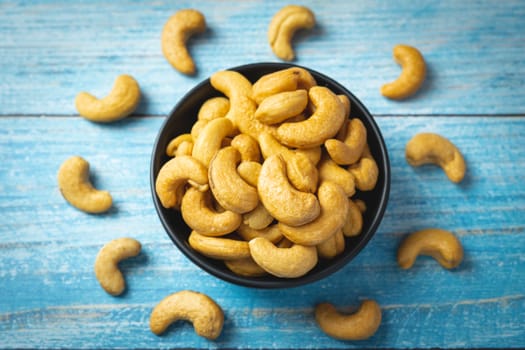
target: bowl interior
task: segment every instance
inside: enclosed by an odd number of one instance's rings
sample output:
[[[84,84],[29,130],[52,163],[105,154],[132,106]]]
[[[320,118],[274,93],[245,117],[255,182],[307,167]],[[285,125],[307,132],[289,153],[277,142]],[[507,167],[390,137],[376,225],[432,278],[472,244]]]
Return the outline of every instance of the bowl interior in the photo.
[[[390,172],[389,161],[386,147],[380,131],[371,115],[356,97],[344,87],[330,78],[305,67],[313,75],[319,85],[326,86],[337,94],[344,94],[348,96],[351,102],[351,117],[361,119],[367,129],[367,136],[370,150],[376,161],[379,169],[379,176],[377,184],[374,190],[365,192],[357,191],[353,198],[360,198],[368,205],[363,217],[363,226],[362,233],[355,237],[347,237],[345,251],[335,258],[328,260],[320,259],[316,267],[304,276],[292,279],[279,278],[270,275],[261,277],[245,277],[239,276],[230,271],[221,261],[207,258],[193,250],[189,245],[187,239],[191,231],[182,218],[180,212],[162,206],[155,193],[155,179],[162,165],[170,159],[165,153],[166,147],[170,140],[180,134],[189,132],[196,119],[199,108],[209,98],[223,95],[212,87],[208,78],[199,84],[185,95],[170,113],[161,128],[154,145],[151,163],[150,181],[154,204],[160,219],[169,236],[177,247],[193,262],[209,273],[226,281],[245,286],[261,288],[280,288],[296,286],[315,281],[327,276],[341,268],[360,252],[374,234],[382,218],[387,203],[390,183]],[[258,63],[230,68],[237,71],[253,82],[263,75],[297,65],[282,63]]]

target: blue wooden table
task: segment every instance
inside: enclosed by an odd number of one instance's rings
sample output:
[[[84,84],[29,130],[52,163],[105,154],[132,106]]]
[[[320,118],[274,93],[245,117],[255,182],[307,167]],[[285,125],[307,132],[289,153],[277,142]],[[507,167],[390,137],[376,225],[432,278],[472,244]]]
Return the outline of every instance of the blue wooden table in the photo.
[[[259,61],[278,62],[265,39],[270,17],[287,2],[277,1],[154,1],[0,1],[0,348],[334,348],[525,347],[525,39],[525,3],[521,1],[303,1],[316,14],[317,26],[295,36],[296,63],[333,77],[354,93],[370,110],[383,133],[391,159],[392,177],[390,200],[383,220],[375,236],[356,259],[332,276],[315,283],[286,290],[256,290],[226,283],[200,270],[177,250],[163,230],[153,206],[149,184],[149,165],[153,142],[167,113],[188,90],[218,70]],[[150,311],[164,296],[182,289],[200,290],[215,299],[226,311],[223,335],[214,342],[197,336],[189,323],[178,323],[162,336],[151,334],[148,325]],[[376,334],[367,341],[345,342],[329,338],[317,327],[312,313],[316,303],[327,300],[342,308],[353,306],[370,297],[381,305],[384,320]],[[427,227],[439,227],[455,232],[465,248],[465,259],[458,270],[446,271],[430,258],[420,258],[412,270],[401,270],[395,262],[396,249],[404,234]],[[143,99],[135,115],[110,125],[93,124],[78,116],[73,101],[79,90],[105,96],[118,74],[132,74],[142,87]],[[95,185],[113,193],[114,208],[106,215],[88,215],[72,208],[63,200],[56,183],[57,169],[67,157],[78,154],[90,161]],[[191,40],[190,48],[199,70],[195,77],[186,77],[171,68],[160,52],[160,33],[165,22],[177,9],[195,7],[205,14],[209,30]],[[449,182],[438,167],[411,168],[404,159],[404,145],[415,134],[424,130],[448,136],[463,152],[468,168],[465,180],[459,185]],[[122,264],[129,290],[120,297],[111,297],[100,288],[93,272],[94,259],[102,244],[121,236],[132,236],[143,243],[143,254]],[[419,94],[403,102],[389,101],[379,94],[379,86],[396,78],[400,70],[391,58],[392,46],[402,42],[419,48],[428,62],[428,78]]]

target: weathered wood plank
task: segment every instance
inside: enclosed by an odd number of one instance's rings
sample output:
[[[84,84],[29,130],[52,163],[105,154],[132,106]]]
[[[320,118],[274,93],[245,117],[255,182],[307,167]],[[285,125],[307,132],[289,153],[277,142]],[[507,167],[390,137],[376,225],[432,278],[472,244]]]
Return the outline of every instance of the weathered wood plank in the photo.
[[[216,71],[238,65],[262,61],[278,61],[271,51],[266,39],[268,24],[273,15],[284,3],[280,1],[200,1],[157,2],[129,1],[38,2],[21,0],[0,2],[0,81],[0,114],[31,114],[36,115],[75,114],[74,97],[80,91],[89,91],[100,96],[107,94],[117,74],[127,73],[137,77],[145,95],[138,114],[166,115],[183,94]],[[376,114],[390,115],[407,114],[523,114],[524,110],[522,89],[525,82],[525,43],[523,39],[525,8],[523,1],[404,1],[352,2],[340,0],[326,3],[304,1],[316,14],[318,25],[314,30],[296,35],[297,63],[322,72],[338,80],[352,91]],[[192,38],[190,48],[200,70],[195,77],[185,77],[172,69],[161,54],[159,37],[166,19],[179,8],[196,7],[206,14],[209,29],[205,34]],[[397,77],[400,69],[391,58],[392,47],[399,42],[419,47],[428,61],[429,71],[428,80],[417,98],[401,103],[389,101],[377,92],[381,85]]]
[[[88,348],[130,347],[153,348],[193,347],[304,348],[392,347],[519,347],[525,343],[525,332],[523,327],[525,264],[521,248],[525,245],[525,152],[521,144],[525,133],[524,117],[377,117],[389,150],[392,168],[392,189],[388,208],[377,234],[359,256],[339,272],[317,283],[288,290],[254,290],[225,283],[198,269],[177,251],[163,230],[153,208],[149,185],[149,160],[154,139],[164,117],[133,118],[111,125],[97,125],[75,117],[24,117],[0,117],[0,347],[55,347]],[[194,289],[210,294],[227,312],[224,333],[217,342],[209,342],[196,336],[189,324],[177,323],[166,336],[156,337],[147,329],[150,310],[165,295],[181,289]],[[319,331],[312,316],[313,305],[326,299],[341,307],[355,305],[365,298],[374,298],[382,305],[384,320],[377,334],[369,341],[353,343],[332,340]],[[430,258],[420,258],[413,270],[401,271],[395,263],[395,251],[404,233],[430,226],[442,227],[457,232],[465,248],[465,260],[458,271],[444,271]],[[103,216],[86,215],[66,205],[56,186],[56,172],[61,162],[72,154],[80,154],[91,162],[96,186],[110,190],[115,197],[115,209]],[[468,163],[468,176],[460,186],[450,183],[439,168],[430,166],[414,169],[404,161],[404,144],[418,131],[433,131],[448,136],[463,151]],[[112,298],[99,287],[92,271],[95,254],[104,242],[119,236],[133,236],[144,244],[143,254],[122,264],[130,288],[122,297]]]

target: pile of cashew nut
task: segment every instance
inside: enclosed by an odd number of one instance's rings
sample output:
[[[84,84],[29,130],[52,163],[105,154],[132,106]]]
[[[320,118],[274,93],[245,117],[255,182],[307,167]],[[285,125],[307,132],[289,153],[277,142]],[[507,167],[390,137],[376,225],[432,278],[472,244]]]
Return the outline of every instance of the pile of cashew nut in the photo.
[[[352,198],[357,191],[370,191],[375,187],[378,177],[378,167],[368,147],[366,128],[360,119],[351,117],[350,100],[344,95],[337,95],[326,87],[318,86],[313,76],[304,68],[292,67],[265,75],[252,83],[240,73],[233,71],[219,71],[211,76],[211,85],[225,96],[211,98],[203,103],[190,132],[175,136],[166,147],[166,152],[171,158],[160,168],[155,185],[156,193],[163,207],[177,209],[192,231],[188,239],[189,245],[196,251],[207,257],[224,261],[226,267],[237,274],[245,276],[258,276],[269,274],[283,278],[295,278],[305,275],[317,265],[319,259],[330,259],[345,251],[345,237],[359,235],[363,226],[362,212],[366,206]]]

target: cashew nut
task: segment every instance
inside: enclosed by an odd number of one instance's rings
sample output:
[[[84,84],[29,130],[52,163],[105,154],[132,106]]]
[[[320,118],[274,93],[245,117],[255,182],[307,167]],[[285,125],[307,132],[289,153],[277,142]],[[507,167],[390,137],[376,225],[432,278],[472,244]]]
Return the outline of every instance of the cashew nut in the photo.
[[[260,201],[255,209],[247,213],[243,214],[243,223],[247,225],[253,229],[260,230],[265,228],[269,226],[274,220],[274,219],[268,211]]]
[[[221,333],[224,321],[224,315],[222,309],[216,302],[206,295],[195,291],[183,290],[170,295],[166,297],[157,304],[150,315],[150,328],[153,333],[157,335],[161,334],[174,322],[180,320],[186,320],[192,323],[195,331],[198,335],[211,340],[216,339]]]
[[[129,75],[119,75],[116,79],[112,89],[106,97],[100,99],[86,92],[81,92],[76,96],[75,103],[76,108],[81,116],[91,121],[96,122],[108,123],[116,121],[126,117],[135,111],[140,101],[141,94],[139,85],[135,79]]]
[[[274,124],[282,122],[297,115],[298,115],[304,111],[308,103],[308,94],[306,90],[301,89],[299,90],[283,92],[268,97],[263,100],[258,107],[255,113],[255,118],[266,124]]]
[[[312,193],[297,191],[290,183],[286,174],[286,165],[281,155],[274,155],[267,158],[264,162],[261,169],[258,185],[258,191],[260,199],[272,216],[282,223],[292,226],[297,226],[305,224],[314,220],[320,213],[320,206],[316,196]]]
[[[64,161],[60,167],[57,175],[58,185],[61,193],[68,203],[76,208],[85,212],[96,214],[105,212],[111,208],[112,204],[112,197],[108,191],[97,190],[91,183],[89,179],[89,164],[86,160],[79,156],[73,156]]]
[[[193,145],[193,138],[191,134],[185,133],[186,134],[181,134],[171,140],[168,144],[166,148],[166,155],[170,156],[171,157],[175,156],[179,147],[185,142],[191,142]]]
[[[324,144],[329,155],[337,164],[344,165],[353,164],[359,160],[367,143],[367,132],[365,127],[361,120],[357,118],[352,118],[348,123],[345,134],[341,140],[335,139],[327,139]]]
[[[382,316],[380,306],[374,300],[364,300],[361,304],[357,312],[350,314],[341,314],[332,304],[326,303],[318,304],[315,309],[315,317],[319,326],[325,333],[334,338],[342,340],[364,340],[369,338],[374,335],[380,325]]]
[[[348,170],[354,177],[355,184],[357,188],[362,191],[370,191],[374,189],[377,183],[379,174],[379,170],[377,164],[370,151],[368,145],[366,145],[360,160],[356,163],[348,167]]]
[[[329,157],[323,157],[318,166],[319,174],[319,181],[330,181],[335,183],[339,185],[344,191],[347,197],[352,197],[355,193],[355,187],[354,176],[348,171],[337,164]]]
[[[224,97],[218,96],[220,97],[214,97],[207,100],[202,104],[198,112],[197,119],[200,120],[210,120],[225,117],[230,107],[230,103],[228,99]]]
[[[367,208],[367,206],[365,202],[363,200],[359,199],[352,200],[358,208],[361,213],[365,213]]]
[[[261,76],[253,85],[252,90],[252,97],[257,104],[261,104],[264,99],[268,97],[279,93],[301,89],[308,90],[312,87],[317,85],[315,79],[310,72],[305,69],[298,67],[291,67]]]
[[[319,186],[318,193],[318,198],[320,205],[320,213],[317,218],[310,222],[296,227],[288,225],[282,222],[279,223],[279,227],[285,237],[294,243],[309,246],[317,245],[323,242],[329,238],[342,228],[346,220],[348,211],[348,199],[342,188],[338,185],[329,181],[325,181]]]
[[[186,46],[186,43],[189,37],[197,33],[203,33],[206,29],[206,23],[204,15],[199,11],[192,9],[184,9],[177,12],[169,18],[164,27],[162,32],[161,41],[162,50],[165,57],[172,66],[183,74],[191,75],[195,73],[196,69],[195,64]]]
[[[433,163],[439,165],[444,171],[450,181],[457,183],[463,179],[466,171],[466,165],[463,157],[459,150],[451,141],[440,135],[433,133],[418,133],[406,144],[405,154],[407,162],[413,166],[419,166],[425,164]]]
[[[250,251],[248,246],[248,242],[231,238],[219,237],[214,237],[198,233],[196,231],[192,231],[188,238],[189,245],[195,250],[204,255],[210,258],[224,260],[245,258],[250,257]]]
[[[267,239],[273,243],[277,243],[283,239],[283,235],[277,224],[272,225],[266,227],[262,229],[255,229],[246,224],[241,224],[238,229],[237,232],[244,240],[249,241],[257,237],[262,237]]]
[[[452,232],[436,228],[428,228],[412,233],[405,238],[398,248],[397,259],[399,266],[404,269],[408,269],[412,267],[418,255],[427,255],[432,257],[438,261],[445,269],[452,269],[458,266],[461,262],[463,258],[463,249],[461,244],[457,237]]]
[[[301,122],[284,122],[277,127],[276,137],[285,145],[290,147],[307,148],[318,146],[322,144],[328,139],[336,135],[345,120],[345,115],[344,106],[336,95],[329,88],[318,86],[314,86],[309,91],[309,97],[311,102],[315,108],[315,112],[307,119]]]
[[[208,181],[208,173],[206,167],[196,159],[190,156],[179,156],[171,159],[162,166],[157,176],[155,187],[157,195],[163,207],[168,208],[178,207],[182,198],[186,182],[201,191],[205,191],[209,188]]]
[[[195,141],[192,152],[192,156],[196,159],[200,161],[203,165],[208,166],[213,157],[221,147],[222,142],[225,137],[233,135],[234,127],[231,121],[226,118],[218,118],[210,121],[203,127]]]
[[[278,248],[266,238],[258,237],[249,241],[249,246],[252,258],[256,263],[266,271],[274,276],[286,278],[296,278],[304,275],[314,268],[318,261],[317,251],[315,247],[309,247],[296,244],[289,248]]]
[[[261,164],[257,162],[251,161],[242,161],[237,167],[237,171],[240,177],[250,185],[257,188],[259,175],[260,174]]]
[[[300,29],[311,29],[315,24],[315,17],[311,10],[303,6],[291,5],[287,5],[278,11],[271,20],[268,31],[268,40],[272,49],[276,56],[284,60],[290,61],[294,59],[295,55],[291,43],[292,38],[295,32]]]
[[[180,209],[182,216],[186,224],[192,229],[202,234],[209,236],[221,236],[235,231],[240,225],[242,221],[242,217],[240,214],[227,210],[218,213],[213,207],[211,194],[209,190],[204,192],[198,190],[194,188],[189,188],[183,196]]]
[[[344,251],[345,247],[345,239],[342,230],[338,230],[336,233],[326,240],[316,246],[319,257],[327,259],[331,259],[340,254]]]
[[[224,260],[225,266],[233,272],[238,275],[246,277],[257,277],[262,276],[268,273],[263,269],[250,257],[248,258],[229,260]]]
[[[124,277],[118,267],[118,263],[123,260],[136,256],[140,253],[141,245],[137,240],[130,238],[118,238],[107,243],[102,247],[97,256],[95,261],[94,268],[95,275],[101,286],[106,292],[114,296],[120,295],[125,289],[126,285]]]
[[[342,229],[343,233],[346,237],[350,237],[359,235],[362,231],[363,221],[362,212],[358,204],[353,200],[349,198],[348,201],[348,212],[345,223]]]
[[[248,212],[254,209],[257,205],[259,200],[256,188],[250,185],[242,179],[237,171],[237,164],[241,161],[239,152],[234,148],[230,146],[221,149],[217,152],[210,163],[208,174],[211,189],[218,203],[224,208],[240,214]]]
[[[231,146],[235,148],[240,152],[242,161],[245,162],[251,161],[252,162],[260,162],[261,154],[257,140],[250,136],[246,134],[237,134],[231,142]]]
[[[414,94],[421,86],[425,80],[426,70],[426,65],[423,56],[416,48],[406,45],[400,45],[395,46],[393,50],[393,56],[396,62],[401,65],[402,71],[398,78],[394,81],[383,85],[380,90],[381,94],[386,97],[392,99],[404,99]]]
[[[183,156],[181,155],[187,156],[191,156],[192,154],[194,143],[189,141],[183,141],[176,149],[174,153],[174,156]]]

